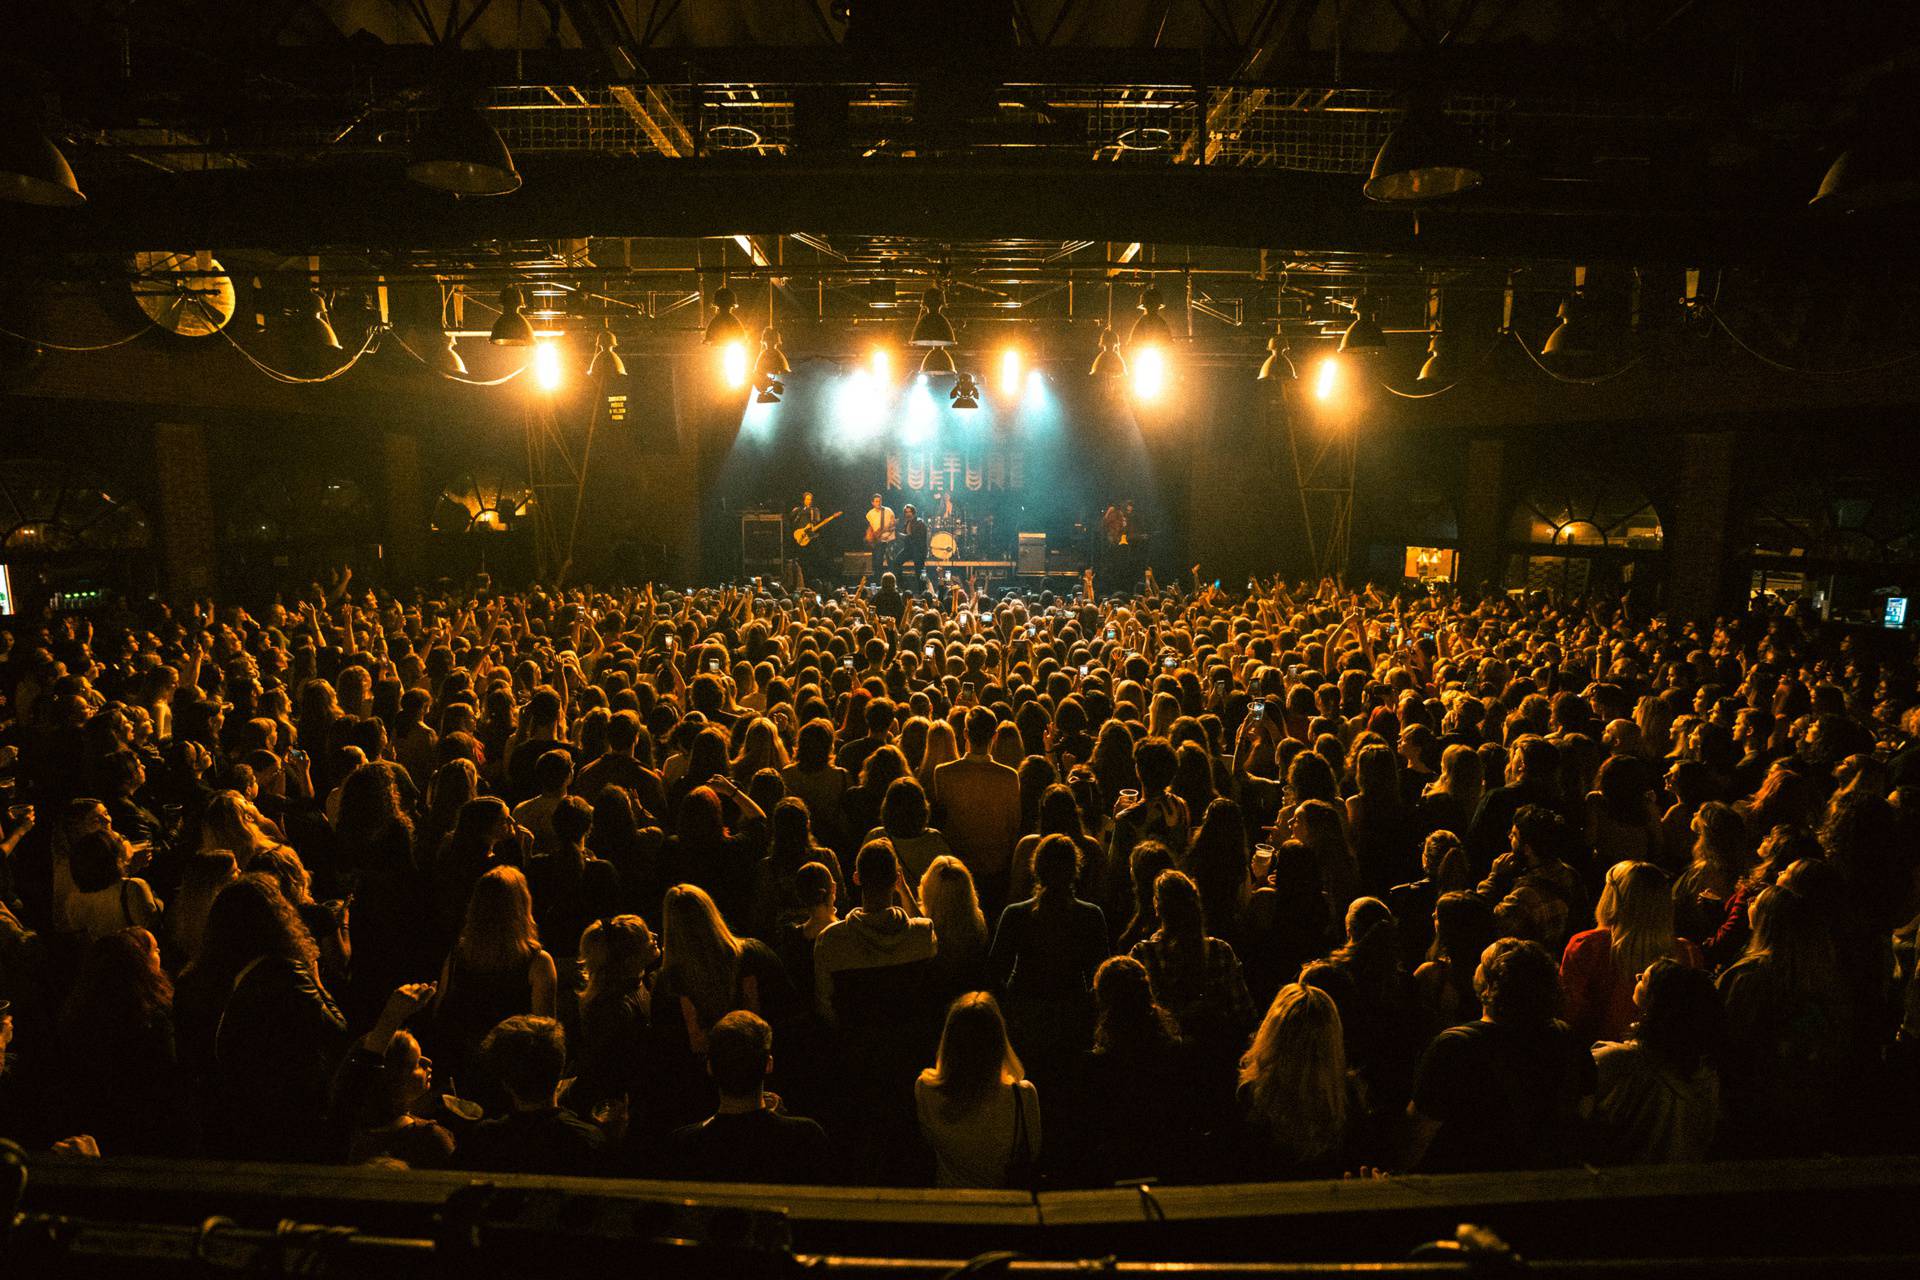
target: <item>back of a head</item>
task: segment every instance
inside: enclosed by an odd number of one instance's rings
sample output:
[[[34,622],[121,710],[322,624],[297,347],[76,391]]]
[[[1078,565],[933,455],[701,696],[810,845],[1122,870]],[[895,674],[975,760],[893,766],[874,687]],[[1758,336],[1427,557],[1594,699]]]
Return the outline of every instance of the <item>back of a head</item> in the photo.
[[[1510,937],[1497,940],[1483,952],[1475,977],[1475,988],[1481,999],[1483,1011],[1490,1020],[1521,1025],[1544,1025],[1557,1017],[1561,995],[1558,968],[1546,949],[1536,942]]]
[[[917,837],[925,831],[929,813],[929,807],[924,790],[911,774],[894,779],[888,786],[883,799],[881,810],[882,824],[890,837],[898,839]]]
[[[562,798],[553,811],[550,820],[555,835],[562,844],[570,846],[585,840],[593,824],[593,810],[586,800],[577,795],[569,795]]]
[[[1521,766],[1521,777],[1534,782],[1551,782],[1558,768],[1559,752],[1553,743],[1544,738],[1530,735],[1521,739],[1517,745]]]
[[[986,752],[990,747],[999,722],[991,709],[984,707],[972,707],[966,717],[965,726],[968,750],[975,753]]]
[[[1078,875],[1079,848],[1071,836],[1056,834],[1046,836],[1038,842],[1033,855],[1033,880],[1043,900],[1056,901],[1070,898]]]
[[[1171,785],[1177,773],[1177,755],[1166,739],[1149,737],[1135,745],[1133,755],[1135,767],[1143,792],[1151,794],[1164,790]]]
[[[761,1091],[772,1054],[772,1029],[762,1018],[747,1010],[735,1010],[721,1017],[708,1032],[708,1066],[716,1087],[724,1097],[749,1097]]]
[[[1724,1022],[1722,1002],[1711,973],[1664,958],[1655,961],[1646,969],[1644,1006],[1634,1033],[1635,1040],[1670,1068],[1682,1074],[1690,1074],[1704,1062],[1712,1060],[1720,1048]]]
[[[971,1112],[1009,1073],[1009,1067],[1017,1064],[1007,1039],[1005,1023],[996,1001],[989,993],[975,991],[956,998],[947,1011],[933,1075],[951,1116]]]
[[[68,853],[70,873],[76,889],[84,893],[96,892],[110,888],[122,878],[121,841],[112,831],[98,830],[86,833],[73,842]]]
[[[1187,875],[1177,870],[1169,870],[1161,873],[1154,882],[1154,898],[1156,914],[1169,938],[1184,942],[1199,942],[1205,938],[1205,920],[1197,887]]]
[[[899,863],[891,843],[883,839],[875,839],[863,844],[856,856],[855,877],[864,899],[876,901],[891,894],[899,875]]]
[[[491,1071],[516,1101],[532,1104],[550,1102],[557,1092],[566,1064],[565,1036],[560,1023],[550,1018],[520,1014],[500,1022],[487,1033],[481,1045],[481,1052]]]

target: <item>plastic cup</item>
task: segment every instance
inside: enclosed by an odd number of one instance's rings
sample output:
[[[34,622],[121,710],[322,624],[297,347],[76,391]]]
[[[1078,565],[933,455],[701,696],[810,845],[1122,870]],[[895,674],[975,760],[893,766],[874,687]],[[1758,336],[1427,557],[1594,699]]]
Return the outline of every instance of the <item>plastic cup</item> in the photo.
[[[1252,878],[1257,882],[1264,882],[1270,875],[1276,848],[1271,844],[1261,843],[1255,846],[1251,862]]]

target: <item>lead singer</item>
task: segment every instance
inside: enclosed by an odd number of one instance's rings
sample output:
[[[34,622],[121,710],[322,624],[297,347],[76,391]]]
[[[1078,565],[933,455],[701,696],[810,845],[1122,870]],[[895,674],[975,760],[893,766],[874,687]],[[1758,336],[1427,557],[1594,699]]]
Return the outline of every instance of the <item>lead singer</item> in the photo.
[[[897,528],[899,550],[895,568],[903,573],[911,566],[916,582],[924,582],[924,563],[928,552],[929,532],[926,522],[919,518],[913,505],[908,503],[903,509]]]
[[[872,553],[871,576],[876,583],[886,570],[896,536],[896,514],[884,504],[883,496],[878,492],[871,496],[870,508],[866,514],[867,528],[865,536]]]

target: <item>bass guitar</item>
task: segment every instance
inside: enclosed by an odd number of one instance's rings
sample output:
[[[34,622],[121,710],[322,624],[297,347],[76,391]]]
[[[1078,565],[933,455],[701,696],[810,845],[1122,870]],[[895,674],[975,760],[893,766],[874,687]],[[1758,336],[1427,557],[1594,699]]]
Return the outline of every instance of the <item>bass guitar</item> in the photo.
[[[806,547],[813,541],[820,531],[844,514],[841,510],[812,524],[799,527],[792,532],[792,537],[797,546]]]

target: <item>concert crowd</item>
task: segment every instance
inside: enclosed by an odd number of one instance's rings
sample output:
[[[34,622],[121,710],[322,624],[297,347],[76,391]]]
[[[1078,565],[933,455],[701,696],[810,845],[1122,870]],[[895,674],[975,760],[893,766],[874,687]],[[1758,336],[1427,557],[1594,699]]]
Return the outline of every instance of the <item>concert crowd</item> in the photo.
[[[10,790],[0,857],[0,1135],[37,1150],[689,1179],[1034,1188],[1652,1163],[1920,1149],[1920,984],[1913,981],[1920,892],[1920,677],[1911,640],[1778,609],[1686,625],[1610,600],[1253,582],[1096,597],[1090,580],[1053,591],[906,593],[892,579],[824,593],[775,587],[373,593],[347,575],[254,611],[218,602],[20,621],[0,658],[0,757]]]

